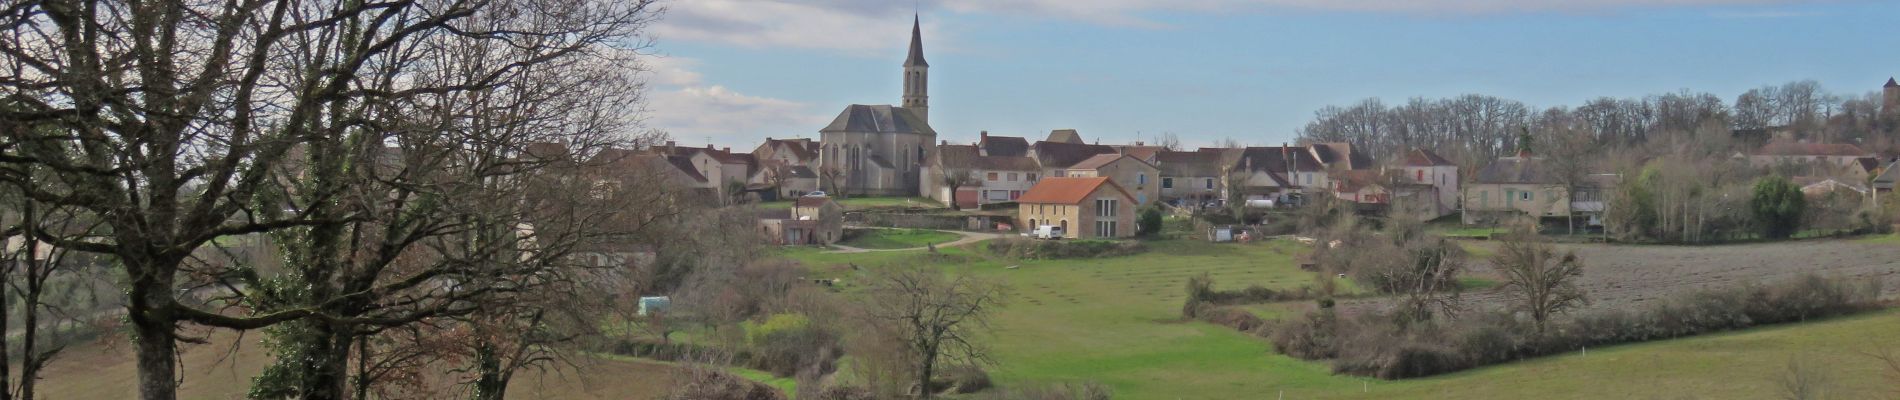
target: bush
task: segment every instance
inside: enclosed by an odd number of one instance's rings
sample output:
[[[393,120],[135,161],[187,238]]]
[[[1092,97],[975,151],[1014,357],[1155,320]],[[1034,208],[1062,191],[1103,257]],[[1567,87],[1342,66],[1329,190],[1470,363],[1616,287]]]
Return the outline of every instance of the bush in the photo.
[[[780,400],[784,397],[771,387],[720,371],[708,369],[695,369],[685,383],[675,388],[668,398],[674,400]]]
[[[1765,238],[1780,239],[1789,237],[1799,230],[1801,219],[1806,210],[1806,199],[1800,188],[1787,179],[1779,176],[1771,176],[1759,180],[1753,188],[1750,207],[1756,223]]]
[[[1117,257],[1138,254],[1147,251],[1147,247],[1139,242],[1129,241],[1089,240],[1064,240],[1056,241],[1019,238],[991,240],[987,246],[989,250],[998,255],[1023,259],[1063,259]]]
[[[817,396],[817,400],[876,400],[876,396],[869,390],[861,387],[830,387],[821,392]]]
[[[1163,219],[1164,215],[1159,205],[1152,205],[1142,209],[1139,213],[1137,220],[1137,235],[1144,237],[1151,237],[1162,231],[1164,223]]]
[[[1075,384],[1064,384],[1039,387],[1033,387],[1000,391],[980,398],[990,400],[1108,400],[1112,398],[1112,391],[1106,387],[1092,382]]]
[[[1739,287],[1691,293],[1636,310],[1613,309],[1582,314],[1566,321],[1557,321],[1541,334],[1532,323],[1505,312],[1469,315],[1451,322],[1429,321],[1400,327],[1395,318],[1370,312],[1348,321],[1340,321],[1326,309],[1274,326],[1270,338],[1276,350],[1289,356],[1310,360],[1332,359],[1335,372],[1386,379],[1399,379],[1435,375],[1477,367],[1578,350],[1584,348],[1674,338],[1855,313],[1878,308],[1879,281],[1857,284],[1847,280],[1807,276],[1771,285]]]
[[[987,373],[980,368],[972,365],[960,365],[949,368],[941,373],[931,385],[939,392],[946,392],[956,394],[966,394],[979,392],[993,387],[993,383]]]

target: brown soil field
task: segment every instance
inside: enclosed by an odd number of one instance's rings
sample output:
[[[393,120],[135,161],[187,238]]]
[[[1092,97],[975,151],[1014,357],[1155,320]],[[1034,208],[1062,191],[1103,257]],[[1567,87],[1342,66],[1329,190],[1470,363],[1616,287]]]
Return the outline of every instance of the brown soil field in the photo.
[[[649,400],[662,398],[683,375],[676,366],[656,363],[587,359],[575,361],[575,365],[551,366],[544,371],[529,370],[519,373],[509,387],[508,399],[624,399]],[[136,399],[136,367],[129,343],[121,336],[68,349],[49,364],[38,387],[42,397],[52,399]],[[263,335],[256,333],[241,336],[231,331],[221,331],[206,338],[210,344],[188,346],[182,354],[180,399],[243,399],[253,377],[269,362],[266,350],[260,342]],[[466,394],[450,390],[438,392],[445,398],[467,398]]]
[[[1559,251],[1572,250],[1585,262],[1585,269],[1580,285],[1587,293],[1590,309],[1634,306],[1697,291],[1748,284],[1771,283],[1812,273],[1826,277],[1843,277],[1860,281],[1878,280],[1883,283],[1883,296],[1889,298],[1900,296],[1900,245],[1852,239],[1827,239],[1708,246],[1615,245],[1597,244],[1558,244]],[[1502,295],[1487,290],[1478,290],[1462,294],[1468,310],[1500,307],[1504,299]],[[1475,277],[1494,280],[1500,279],[1487,261],[1472,262],[1467,273]],[[1347,304],[1352,310],[1375,306],[1380,300],[1366,299]],[[1479,242],[1470,246],[1489,251],[1495,250],[1497,243]]]

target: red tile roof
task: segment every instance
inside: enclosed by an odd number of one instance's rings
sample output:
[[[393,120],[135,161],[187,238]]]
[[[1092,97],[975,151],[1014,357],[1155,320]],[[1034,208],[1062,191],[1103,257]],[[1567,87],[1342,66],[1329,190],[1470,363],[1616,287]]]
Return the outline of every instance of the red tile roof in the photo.
[[[1055,178],[1044,178],[1017,199],[1018,203],[1052,204],[1059,204],[1072,205],[1079,204],[1088,199],[1089,195],[1095,192],[1101,187],[1106,186],[1113,189],[1122,196],[1128,199],[1134,199],[1131,195],[1108,178],[1104,177],[1077,178],[1067,177]]]
[[[1408,152],[1405,159],[1406,166],[1417,167],[1446,166],[1450,166],[1454,164],[1429,150],[1421,148],[1415,148]]]
[[[1791,143],[1783,142],[1766,144],[1753,154],[1765,156],[1870,156],[1871,154],[1854,145],[1848,144]]]

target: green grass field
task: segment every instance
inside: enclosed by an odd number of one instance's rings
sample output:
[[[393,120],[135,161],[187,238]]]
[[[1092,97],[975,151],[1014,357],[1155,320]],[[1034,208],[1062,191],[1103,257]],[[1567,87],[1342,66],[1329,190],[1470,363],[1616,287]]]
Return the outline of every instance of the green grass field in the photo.
[[[1274,353],[1266,341],[1213,325],[1179,320],[1185,279],[1204,272],[1214,276],[1220,289],[1237,289],[1254,283],[1279,290],[1313,284],[1313,276],[1294,267],[1290,258],[1298,245],[1284,241],[1239,245],[1165,240],[1151,243],[1152,252],[1134,256],[1085,260],[1023,261],[996,258],[969,248],[946,249],[939,255],[912,253],[831,254],[805,249],[789,250],[782,255],[808,264],[821,274],[845,277],[855,274],[846,264],[870,269],[891,265],[925,263],[996,278],[1012,285],[1011,302],[996,316],[990,341],[998,363],[990,373],[1003,386],[1092,380],[1112,387],[1118,399],[1274,399],[1284,393],[1286,399],[1431,398],[1486,399],[1598,399],[1602,398],[1713,399],[1776,398],[1774,382],[1791,359],[1812,359],[1828,370],[1833,385],[1859,399],[1879,393],[1885,381],[1874,359],[1859,354],[1883,345],[1900,348],[1900,313],[1887,313],[1676,340],[1589,350],[1588,356],[1569,354],[1480,369],[1440,377],[1392,382],[1334,375],[1325,363],[1302,361]],[[1264,317],[1296,315],[1309,307],[1301,302],[1248,306],[1248,310]],[[1496,283],[1474,280],[1467,285],[1486,286]]]
[[[840,245],[868,249],[902,249],[923,247],[933,244],[941,244],[950,242],[960,239],[961,235],[949,232],[919,229],[865,229],[856,236],[839,243]]]

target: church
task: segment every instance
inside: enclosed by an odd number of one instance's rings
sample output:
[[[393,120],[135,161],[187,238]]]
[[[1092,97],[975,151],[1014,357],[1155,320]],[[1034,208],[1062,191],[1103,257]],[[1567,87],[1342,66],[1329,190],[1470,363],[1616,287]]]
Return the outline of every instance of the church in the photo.
[[[903,91],[900,106],[884,105],[849,105],[827,126],[820,130],[821,151],[819,161],[820,189],[852,196],[918,196],[921,192],[921,180],[925,177],[926,161],[937,153],[936,133],[928,124],[928,64],[924,57],[919,19],[914,18],[908,56],[903,65]]]

